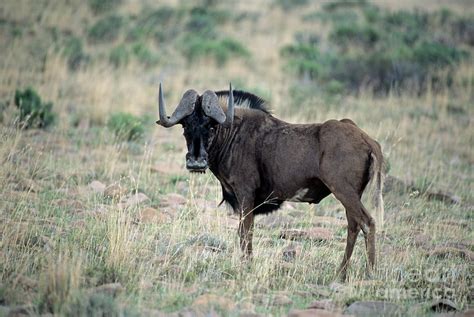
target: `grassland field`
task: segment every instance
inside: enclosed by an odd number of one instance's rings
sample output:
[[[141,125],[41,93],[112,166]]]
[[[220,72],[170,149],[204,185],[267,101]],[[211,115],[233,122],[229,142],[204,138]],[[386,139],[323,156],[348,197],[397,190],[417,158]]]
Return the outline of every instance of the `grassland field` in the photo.
[[[461,0],[381,1],[287,1],[283,0],[229,1],[36,0],[3,0],[0,9],[0,316],[276,316],[297,315],[316,302],[330,316],[342,315],[353,302],[384,301],[396,306],[395,316],[434,316],[444,313],[459,316],[473,307],[474,215],[474,126],[474,3]],[[158,82],[164,83],[169,113],[187,88],[225,90],[231,80],[236,89],[248,90],[268,100],[274,116],[295,123],[350,118],[382,145],[391,181],[384,194],[386,222],[377,234],[377,267],[369,279],[365,273],[366,256],[363,237],[359,236],[346,282],[336,281],[336,271],[344,253],[347,232],[344,208],[331,196],[317,205],[286,203],[278,212],[256,218],[253,262],[242,263],[237,233],[238,219],[222,204],[220,184],[210,172],[202,175],[189,174],[184,167],[185,141],[179,126],[168,129],[156,126]],[[50,102],[53,123],[43,128],[45,115],[27,113],[15,104],[15,97],[30,86],[41,99],[39,108]],[[300,229],[307,238],[293,240],[281,239],[283,230]],[[437,193],[451,198],[443,201]],[[402,186],[392,185],[395,178]]]

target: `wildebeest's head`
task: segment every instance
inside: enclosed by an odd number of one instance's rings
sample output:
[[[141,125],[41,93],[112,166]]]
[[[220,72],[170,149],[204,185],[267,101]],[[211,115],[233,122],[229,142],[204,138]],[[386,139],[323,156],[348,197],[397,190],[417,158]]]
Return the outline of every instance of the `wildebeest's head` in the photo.
[[[184,94],[176,109],[170,117],[166,115],[164,98],[160,82],[159,93],[159,119],[156,123],[164,127],[168,128],[178,123],[183,126],[188,152],[186,155],[186,166],[189,171],[194,172],[204,172],[208,166],[208,157],[207,150],[215,134],[216,129],[218,125],[224,125],[226,128],[232,124],[234,112],[234,103],[233,99],[232,86],[230,85],[228,102],[226,114],[220,107],[216,93],[209,90],[205,91],[200,97],[195,90],[188,90]]]

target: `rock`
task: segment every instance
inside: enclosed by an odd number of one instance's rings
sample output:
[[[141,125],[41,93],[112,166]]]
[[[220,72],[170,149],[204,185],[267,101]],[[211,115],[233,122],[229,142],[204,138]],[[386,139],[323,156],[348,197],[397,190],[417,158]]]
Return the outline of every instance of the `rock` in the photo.
[[[115,297],[119,294],[124,291],[124,290],[123,286],[119,283],[110,283],[108,284],[104,284],[91,289],[90,291],[93,293],[102,293]]]
[[[327,225],[331,225],[339,227],[347,227],[347,221],[335,218],[336,217],[320,216],[315,216],[314,218],[313,216],[312,223],[316,226]]]
[[[192,201],[193,205],[199,212],[210,212],[217,208],[217,204],[214,204],[216,203],[203,199],[197,198]]]
[[[471,251],[467,249],[463,249],[452,247],[436,247],[435,249],[427,253],[427,256],[431,257],[435,257],[444,258],[451,256],[455,256],[463,258],[472,261],[474,261],[474,252]]]
[[[257,226],[269,229],[283,228],[287,228],[291,226],[295,223],[294,219],[287,216],[286,216],[273,213],[262,217],[255,222]]]
[[[17,283],[25,288],[33,290],[37,289],[38,285],[38,281],[26,276],[22,275],[17,278]]]
[[[57,199],[53,201],[53,204],[61,208],[67,209],[71,211],[81,211],[84,209],[84,205],[80,201],[76,200],[64,199]]]
[[[175,207],[183,205],[187,203],[187,199],[183,196],[179,194],[175,193],[169,193],[163,197],[160,203],[160,205],[164,206],[165,207]]]
[[[435,200],[450,204],[460,204],[462,199],[458,196],[451,193],[439,191],[437,192],[428,192],[426,193],[426,197],[430,200]]]
[[[333,238],[333,234],[331,230],[325,228],[317,227],[316,228],[306,229],[286,229],[282,230],[280,234],[280,238],[292,240],[306,240],[318,241],[318,242],[331,240]]]
[[[127,197],[126,197],[123,203],[126,208],[134,207],[145,202],[149,201],[150,199],[148,196],[143,193],[137,193]]]
[[[171,313],[163,312],[159,310],[151,309],[143,309],[141,310],[141,314],[140,316],[159,317],[180,317],[179,313]]]
[[[288,317],[338,317],[349,316],[347,315],[343,315],[337,312],[335,312],[319,309],[310,309],[300,310],[294,309],[296,310],[291,310],[288,315]]]
[[[302,247],[298,245],[293,244],[289,244],[283,251],[283,260],[286,261],[293,261],[295,258],[300,256],[301,255]]]
[[[336,309],[336,305],[334,303],[331,299],[325,299],[321,300],[318,300],[311,303],[308,307],[308,309],[313,309],[328,310],[332,311]]]
[[[343,293],[347,291],[348,290],[348,286],[337,282],[334,282],[330,284],[329,287],[330,290],[335,293]]]
[[[234,302],[228,298],[212,294],[204,294],[197,297],[192,304],[192,308],[199,310],[205,310],[211,307],[218,307],[226,311],[232,311],[236,306]]]
[[[94,193],[103,194],[106,188],[106,185],[100,182],[101,181],[93,180],[88,186]]]
[[[432,247],[432,243],[431,242],[432,238],[426,234],[420,233],[416,235],[413,240],[415,246],[420,247],[424,249],[429,249]]]
[[[365,287],[380,287],[384,285],[385,284],[384,281],[378,280],[358,280],[360,281],[355,281],[351,283],[352,286]]]
[[[282,294],[276,294],[273,298],[271,303],[272,303],[273,306],[285,306],[293,304],[293,300],[286,295]]]
[[[33,307],[27,305],[22,305],[20,306],[13,307],[8,309],[8,314],[5,316],[10,317],[16,317],[31,316],[35,316]]]
[[[170,217],[166,214],[157,210],[157,209],[149,207],[142,209],[139,214],[138,221],[138,222],[146,224],[150,224],[152,223],[156,224],[160,224],[164,223],[168,221]]]
[[[271,305],[274,306],[285,306],[293,304],[293,300],[292,299],[288,297],[287,293],[283,292],[272,294],[267,295],[261,294],[255,294],[253,298],[254,302],[267,306]]]
[[[400,316],[402,313],[402,309],[397,305],[393,303],[382,301],[359,301],[351,304],[345,309],[344,313],[353,315],[366,317],[373,316]]]
[[[17,190],[21,191],[25,191],[29,192],[38,193],[40,190],[41,192],[41,187],[37,182],[32,179],[21,179],[18,183],[16,187]]]
[[[434,301],[429,305],[429,309],[434,312],[446,312],[459,311],[459,309],[455,303],[448,299],[440,299]]]
[[[104,196],[107,198],[117,199],[126,194],[127,190],[119,185],[117,184],[112,184],[108,186],[107,186],[104,191]]]
[[[331,295],[331,291],[330,287],[323,285],[314,284],[310,285],[307,285],[311,287],[310,292],[314,297],[325,298],[329,297]]]

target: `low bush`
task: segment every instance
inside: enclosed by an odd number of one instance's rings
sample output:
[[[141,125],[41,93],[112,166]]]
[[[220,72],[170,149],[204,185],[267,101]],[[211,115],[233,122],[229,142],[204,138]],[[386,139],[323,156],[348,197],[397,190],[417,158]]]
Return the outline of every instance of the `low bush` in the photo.
[[[172,23],[177,21],[180,15],[175,9],[167,6],[163,6],[154,10],[145,9],[137,17],[136,21],[128,32],[127,40],[134,41],[143,40],[151,37],[168,38],[166,34],[174,34],[175,26],[171,26]]]
[[[468,54],[455,39],[461,39],[453,25],[462,19],[449,12],[442,11],[431,13],[416,11],[403,11],[385,12],[378,8],[363,1],[339,1],[325,6],[326,17],[323,21],[331,24],[332,29],[327,41],[321,45],[320,41],[313,41],[311,36],[300,37],[297,33],[296,43],[282,48],[280,53],[287,61],[287,67],[302,79],[314,81],[327,90],[339,93],[342,85],[343,89],[358,92],[362,87],[371,89],[376,94],[385,94],[392,90],[407,89],[415,93],[419,93],[429,86],[435,89],[444,85],[450,85],[453,71]],[[330,18],[342,14],[353,17],[349,20]],[[318,18],[320,15],[313,14],[307,18]],[[349,6],[353,11],[347,11]],[[324,52],[319,47],[325,47]]]
[[[129,54],[130,56],[128,49],[124,45],[120,45],[112,49],[109,55],[109,60],[111,64],[118,68],[127,65],[129,61]]]
[[[19,121],[20,126],[25,129],[30,128],[45,128],[53,124],[56,118],[56,114],[52,110],[53,105],[51,102],[43,103],[37,92],[32,88],[28,88],[23,91],[16,89],[14,100],[16,107],[20,110]]]
[[[63,50],[63,54],[67,59],[68,68],[71,70],[76,70],[88,60],[88,56],[84,52],[82,40],[77,37],[73,36],[66,39]]]
[[[122,17],[116,15],[112,15],[101,19],[98,21],[89,29],[88,36],[89,41],[92,43],[109,42],[114,40],[117,38],[124,23],[124,21]]]
[[[290,10],[304,6],[308,4],[309,2],[309,0],[275,0],[275,3],[283,9],[286,10]]]
[[[211,39],[203,37],[191,36],[187,36],[184,40],[182,46],[183,53],[190,63],[202,58],[207,57],[211,57],[216,61],[218,65],[222,65],[226,63],[230,57],[235,57],[246,58],[251,55],[248,50],[239,42],[231,38],[215,39]]]
[[[119,112],[112,115],[107,123],[108,128],[113,132],[116,137],[118,141],[137,141],[144,137],[145,131],[144,120],[138,117],[128,113]]]
[[[90,8],[95,14],[99,14],[103,13],[108,12],[116,8],[121,4],[123,0],[88,0],[88,4]]]
[[[132,52],[133,54],[139,62],[145,66],[152,66],[158,63],[159,61],[159,57],[153,52],[144,44],[144,43],[140,42],[139,43],[135,43],[132,47]]]

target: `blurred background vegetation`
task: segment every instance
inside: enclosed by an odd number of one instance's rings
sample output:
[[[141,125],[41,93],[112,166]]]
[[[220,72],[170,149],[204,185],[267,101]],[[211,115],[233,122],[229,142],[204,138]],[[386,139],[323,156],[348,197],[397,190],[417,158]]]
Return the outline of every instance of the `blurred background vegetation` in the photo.
[[[0,317],[4,306],[27,305],[35,314],[86,315],[136,316],[126,309],[133,307],[148,317],[147,307],[173,313],[189,306],[199,296],[209,292],[228,297],[238,304],[232,316],[238,316],[245,303],[249,311],[282,316],[292,307],[307,307],[314,298],[331,298],[340,308],[360,299],[379,299],[377,284],[423,291],[429,287],[444,287],[421,279],[415,282],[400,277],[400,272],[453,270],[449,286],[456,291],[453,299],[463,310],[472,304],[472,283],[473,199],[474,41],[474,2],[470,0],[337,0],[333,1],[285,0],[222,1],[214,0],[1,0],[0,5],[0,271]],[[343,254],[346,229],[324,225],[335,236],[326,241],[300,242],[303,251],[292,264],[280,259],[289,242],[280,239],[279,227],[256,229],[255,260],[250,268],[242,268],[234,227],[224,225],[231,217],[216,207],[221,198],[219,184],[211,175],[189,176],[184,167],[185,143],[178,127],[171,129],[156,128],[158,82],[163,82],[169,114],[187,89],[227,89],[230,80],[236,89],[250,91],[269,101],[274,115],[291,122],[317,122],[348,117],[381,143],[391,174],[407,182],[409,189],[390,191],[386,197],[387,227],[379,242],[380,264],[373,281],[365,281],[363,241],[359,241],[347,286],[356,292],[313,292],[328,289]],[[344,218],[344,210],[330,197],[317,206],[301,205],[282,210],[278,215],[292,219],[296,228],[323,226],[313,217]],[[124,292],[119,298],[88,291],[107,283]],[[432,202],[425,193],[452,192],[457,203]],[[258,298],[283,292],[294,302],[278,305]],[[428,253],[443,245],[454,247],[433,257]],[[134,202],[136,193],[146,195],[146,201]],[[418,297],[402,305],[418,304],[423,298]],[[464,242],[471,253],[458,252]],[[199,244],[213,248],[200,254]]]
[[[70,112],[93,125],[107,122],[111,111],[129,111],[136,114],[151,113],[157,84],[162,80],[172,101],[176,101],[183,89],[190,87],[201,89],[222,89],[232,80],[237,88],[250,90],[287,109],[290,104],[295,113],[307,101],[323,97],[326,102],[339,102],[341,96],[368,93],[380,97],[397,94],[421,95],[427,91],[441,93],[447,89],[452,93],[472,89],[472,56],[474,41],[474,15],[470,1],[451,1],[444,6],[434,1],[418,1],[416,6],[396,1],[369,2],[364,0],[323,2],[311,1],[262,0],[255,3],[207,0],[195,1],[144,1],[108,0],[67,1],[41,0],[33,2],[6,0],[0,7],[2,49],[0,99],[5,104],[12,104],[15,90],[32,86],[44,97],[57,105],[56,109],[64,116]]]

